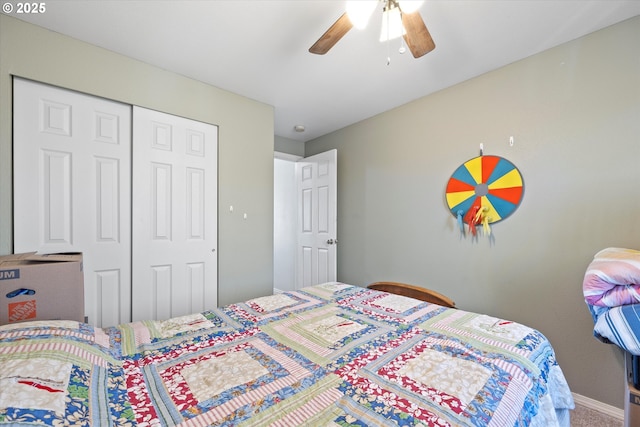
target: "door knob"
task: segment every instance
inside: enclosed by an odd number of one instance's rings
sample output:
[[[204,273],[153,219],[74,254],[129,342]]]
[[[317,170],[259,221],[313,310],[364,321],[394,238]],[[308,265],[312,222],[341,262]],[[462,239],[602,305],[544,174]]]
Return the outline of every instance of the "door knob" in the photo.
[[[335,244],[339,243],[337,239],[328,239],[326,243],[330,245]]]

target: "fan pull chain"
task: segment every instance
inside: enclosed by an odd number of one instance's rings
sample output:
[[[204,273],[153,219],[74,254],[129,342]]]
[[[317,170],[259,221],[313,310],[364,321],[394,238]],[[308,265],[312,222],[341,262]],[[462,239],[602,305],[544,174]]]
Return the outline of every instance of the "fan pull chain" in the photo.
[[[389,66],[391,61],[390,54],[390,15],[388,12],[386,16],[387,22],[387,60],[386,65]]]
[[[391,61],[390,52],[390,42],[388,38],[387,40],[387,58],[386,65],[389,66]]]

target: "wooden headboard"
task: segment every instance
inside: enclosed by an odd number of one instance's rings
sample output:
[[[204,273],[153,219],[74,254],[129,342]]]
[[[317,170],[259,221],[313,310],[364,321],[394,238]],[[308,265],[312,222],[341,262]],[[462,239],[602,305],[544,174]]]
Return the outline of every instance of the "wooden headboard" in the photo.
[[[447,307],[455,308],[455,302],[448,297],[430,289],[408,284],[396,282],[375,282],[367,286],[367,288],[391,293],[409,297],[423,301],[433,303]]]

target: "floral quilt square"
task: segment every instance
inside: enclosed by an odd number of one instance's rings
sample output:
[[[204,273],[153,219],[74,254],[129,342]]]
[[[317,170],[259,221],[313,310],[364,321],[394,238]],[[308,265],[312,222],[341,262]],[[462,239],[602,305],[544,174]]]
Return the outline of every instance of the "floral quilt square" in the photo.
[[[496,355],[492,356],[466,346],[461,342],[439,335],[428,335],[417,328],[412,328],[402,335],[353,360],[335,372],[345,380],[343,392],[358,403],[358,409],[349,414],[362,420],[365,415],[380,413],[392,418],[419,420],[430,425],[463,425],[472,416],[477,420],[493,417],[512,424],[516,415],[510,406],[500,405],[501,400],[513,402],[516,407],[523,404],[524,391],[532,389],[532,384],[524,369],[511,361],[506,361]],[[487,416],[483,411],[490,411]]]
[[[321,305],[326,302],[303,292],[290,292],[286,294],[277,294],[269,296],[257,298],[246,302],[229,305],[225,311],[231,316],[247,327],[257,324],[262,324],[288,316],[289,314],[310,309]]]
[[[364,288],[359,287],[338,282],[327,282],[327,283],[305,288],[301,291],[303,292],[330,301],[334,301],[347,295],[352,293],[356,293],[364,291]]]
[[[203,336],[221,334],[240,328],[240,324],[221,309],[213,309],[200,313],[192,314],[159,321],[148,320],[119,325],[111,334],[118,337],[121,349],[123,355],[134,355],[138,353],[147,353],[161,350],[171,345],[179,345],[189,340],[194,340],[198,336]]]
[[[426,331],[447,334],[465,340],[472,338],[478,342],[480,346],[488,351],[513,352],[522,356],[526,356],[530,353],[530,349],[537,347],[539,342],[545,341],[539,332],[521,324],[487,315],[467,312],[463,310],[448,310],[423,322],[420,327]]]
[[[336,302],[341,306],[366,314],[368,316],[396,324],[400,323],[409,325],[418,323],[426,320],[446,309],[441,306],[424,302],[398,295],[394,295],[383,292],[372,290],[366,290],[362,292],[348,296]]]
[[[192,332],[207,328],[210,328],[214,326],[213,322],[200,313],[194,313],[196,314],[191,314],[160,321],[154,321],[154,324],[157,334],[161,338],[165,338],[184,333]]]
[[[268,334],[276,340],[288,346],[321,366],[325,366],[352,351],[356,351],[363,344],[389,333],[393,329],[387,324],[340,307],[330,304],[319,309],[311,310],[287,317],[279,321],[260,326],[261,330]]]
[[[440,393],[440,398],[447,395],[451,399],[457,399],[462,407],[466,407],[476,395],[478,391],[483,388],[491,375],[491,370],[474,362],[429,349],[417,347],[414,352],[407,357],[398,359],[384,368],[387,378],[394,377],[399,384],[412,383],[417,390],[428,390],[427,393]]]
[[[254,382],[270,372],[246,351],[231,351],[184,367],[180,372],[185,381],[196,400],[201,402],[219,395],[224,391],[232,389],[246,383]]]
[[[247,301],[247,304],[251,307],[257,312],[262,313],[268,313],[296,305],[299,301],[285,294],[274,294],[276,295],[267,296],[254,299]]]
[[[62,417],[65,412],[65,399],[71,371],[73,365],[69,362],[45,358],[35,357],[22,359],[9,359],[0,363],[0,408],[26,408],[51,411]]]
[[[399,295],[388,294],[376,300],[373,304],[378,306],[386,310],[392,310],[401,313],[415,308],[423,303],[417,300]]]
[[[486,315],[473,315],[461,325],[471,330],[480,333],[490,334],[514,345],[520,342],[533,331],[531,328],[514,322]]]
[[[233,336],[215,337],[211,341],[180,352],[168,352],[162,355],[126,361],[125,370],[127,376],[128,392],[137,421],[153,423],[155,419],[163,425],[174,425],[186,420],[201,425],[219,424],[231,420],[237,421],[249,416],[255,410],[264,409],[289,396],[303,391],[327,373],[323,369],[256,330],[239,332]],[[144,387],[146,383],[161,383],[162,387]]]
[[[310,322],[301,325],[302,328],[312,334],[318,339],[325,342],[326,346],[334,345],[348,336],[354,335],[367,327],[368,326],[338,315],[330,315],[325,317],[321,317]]]

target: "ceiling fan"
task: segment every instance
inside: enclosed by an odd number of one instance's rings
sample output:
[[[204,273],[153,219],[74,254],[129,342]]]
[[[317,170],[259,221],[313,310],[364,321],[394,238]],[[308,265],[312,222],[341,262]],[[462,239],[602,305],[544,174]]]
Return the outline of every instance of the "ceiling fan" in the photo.
[[[392,38],[391,29],[393,25],[392,20],[397,20],[397,36],[402,35],[406,44],[414,57],[418,58],[435,49],[435,44],[422,18],[417,10],[422,2],[397,0],[378,0],[372,1],[355,0],[347,2],[347,11],[310,47],[309,52],[321,55],[326,53],[353,27],[363,28],[379,2],[383,3],[383,28],[380,40]]]

